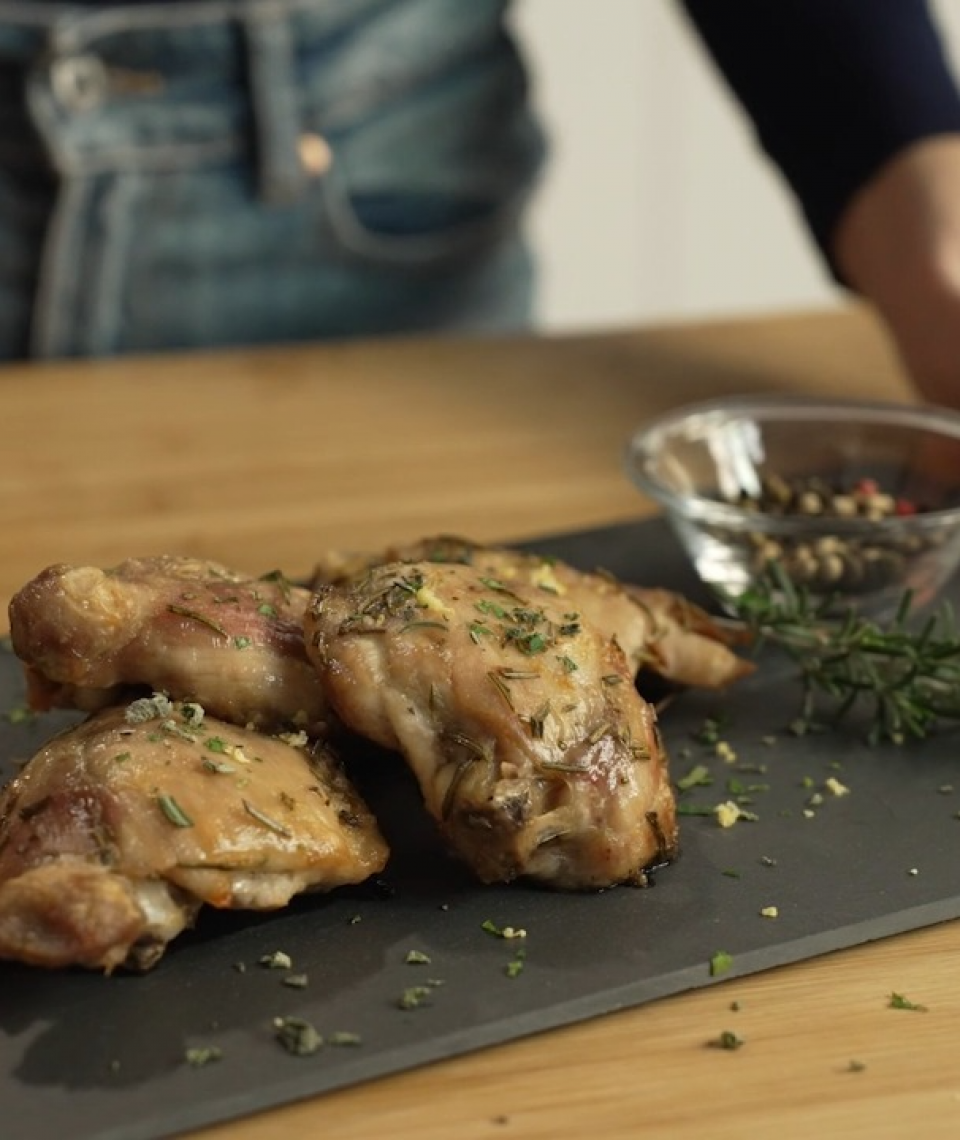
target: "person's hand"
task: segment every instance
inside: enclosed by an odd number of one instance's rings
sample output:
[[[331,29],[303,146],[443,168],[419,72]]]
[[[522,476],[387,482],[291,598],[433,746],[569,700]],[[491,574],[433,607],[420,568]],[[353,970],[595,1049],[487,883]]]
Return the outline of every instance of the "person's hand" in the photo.
[[[852,199],[837,225],[832,251],[837,266],[849,285],[877,307],[920,394],[928,401],[960,408],[960,136],[952,134],[913,145],[884,166]]]

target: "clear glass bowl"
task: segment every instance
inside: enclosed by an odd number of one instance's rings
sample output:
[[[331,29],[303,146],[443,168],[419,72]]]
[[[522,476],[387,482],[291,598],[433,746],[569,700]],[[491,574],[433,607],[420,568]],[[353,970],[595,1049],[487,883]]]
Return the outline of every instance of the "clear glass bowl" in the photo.
[[[639,490],[661,505],[702,580],[723,600],[741,595],[776,560],[793,582],[820,599],[835,598],[879,619],[895,613],[908,589],[916,609],[933,602],[960,562],[960,415],[943,409],[894,404],[764,396],[727,397],[682,408],[641,427],[628,442],[626,470]]]

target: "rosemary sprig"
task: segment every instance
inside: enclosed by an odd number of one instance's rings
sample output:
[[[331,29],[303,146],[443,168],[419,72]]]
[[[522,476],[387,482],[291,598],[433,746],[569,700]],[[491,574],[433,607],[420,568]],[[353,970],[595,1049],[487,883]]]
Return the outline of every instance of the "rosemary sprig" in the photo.
[[[913,594],[906,590],[894,617],[884,625],[858,613],[852,605],[837,614],[835,598],[816,602],[806,590],[795,585],[780,565],[771,563],[764,578],[738,597],[729,600],[736,618],[754,638],[757,649],[769,643],[785,651],[798,667],[803,691],[800,712],[792,727],[799,734],[825,727],[822,717],[825,703],[829,708],[829,721],[835,726],[856,708],[866,707],[874,715],[868,738],[871,744],[884,740],[900,743],[909,738],[922,738],[941,720],[960,720],[960,637],[952,608],[946,603],[919,624],[912,622]]]

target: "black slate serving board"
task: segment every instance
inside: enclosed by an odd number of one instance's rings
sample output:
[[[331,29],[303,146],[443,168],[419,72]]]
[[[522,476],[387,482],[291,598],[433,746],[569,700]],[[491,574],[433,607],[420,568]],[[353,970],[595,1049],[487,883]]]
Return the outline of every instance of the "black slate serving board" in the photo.
[[[276,916],[207,914],[147,976],[48,973],[0,963],[0,1135],[9,1140],[152,1140],[668,995],[960,916],[960,737],[947,732],[915,746],[868,748],[856,732],[796,738],[782,732],[794,715],[798,691],[787,666],[774,660],[725,697],[686,693],[664,711],[661,722],[677,778],[697,763],[707,764],[715,782],[683,793],[682,804],[707,808],[728,797],[727,780],[755,786],[750,809],[760,818],[723,830],[711,816],[683,816],[681,858],[647,889],[623,888],[595,894],[560,895],[521,885],[480,887],[439,849],[410,780],[390,759],[371,754],[356,773],[392,841],[394,856],[382,880],[335,896],[303,900]],[[529,545],[587,568],[604,567],[625,579],[668,586],[705,600],[666,527],[657,521],[543,539]],[[24,724],[0,717],[0,778],[7,778],[38,743],[72,718],[53,713]],[[327,1045],[309,1058],[293,1056],[278,1045],[271,1022],[278,1016],[302,1016],[324,1034],[357,1033],[360,1044]],[[19,668],[10,653],[0,653],[0,714],[23,704]],[[737,756],[731,764],[695,738],[708,718],[723,716],[722,737]],[[509,976],[517,945],[483,930],[486,921],[527,930],[522,973]],[[218,1046],[222,1059],[200,1068],[185,1062],[188,1047]],[[412,1010],[398,1007],[403,991],[418,984],[430,991],[426,1001]],[[280,949],[293,959],[291,971],[267,969],[258,961]],[[832,776],[851,791],[809,802]],[[711,975],[710,961],[719,950],[733,957],[723,977]],[[281,981],[289,972],[307,974],[308,988],[292,989]],[[429,956],[429,964],[406,961],[411,949]],[[777,906],[776,919],[759,912]]]

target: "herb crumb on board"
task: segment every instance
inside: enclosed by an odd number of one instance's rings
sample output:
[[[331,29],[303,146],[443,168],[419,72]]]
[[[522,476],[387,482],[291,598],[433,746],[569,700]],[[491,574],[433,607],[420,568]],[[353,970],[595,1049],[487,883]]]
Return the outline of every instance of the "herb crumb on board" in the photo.
[[[918,1012],[928,1012],[928,1006],[913,1001],[909,999],[903,994],[896,992],[892,992],[889,997],[888,1008]]]
[[[710,960],[709,967],[711,976],[720,976],[728,972],[733,964],[733,956],[727,952],[722,950],[717,950],[712,956]]]
[[[221,1060],[223,1056],[222,1049],[214,1045],[188,1047],[184,1053],[184,1060],[190,1067],[201,1068]]]
[[[323,1038],[309,1021],[298,1017],[274,1017],[273,1026],[275,1036],[280,1045],[289,1053],[296,1056],[308,1056],[317,1052],[323,1045]]]

